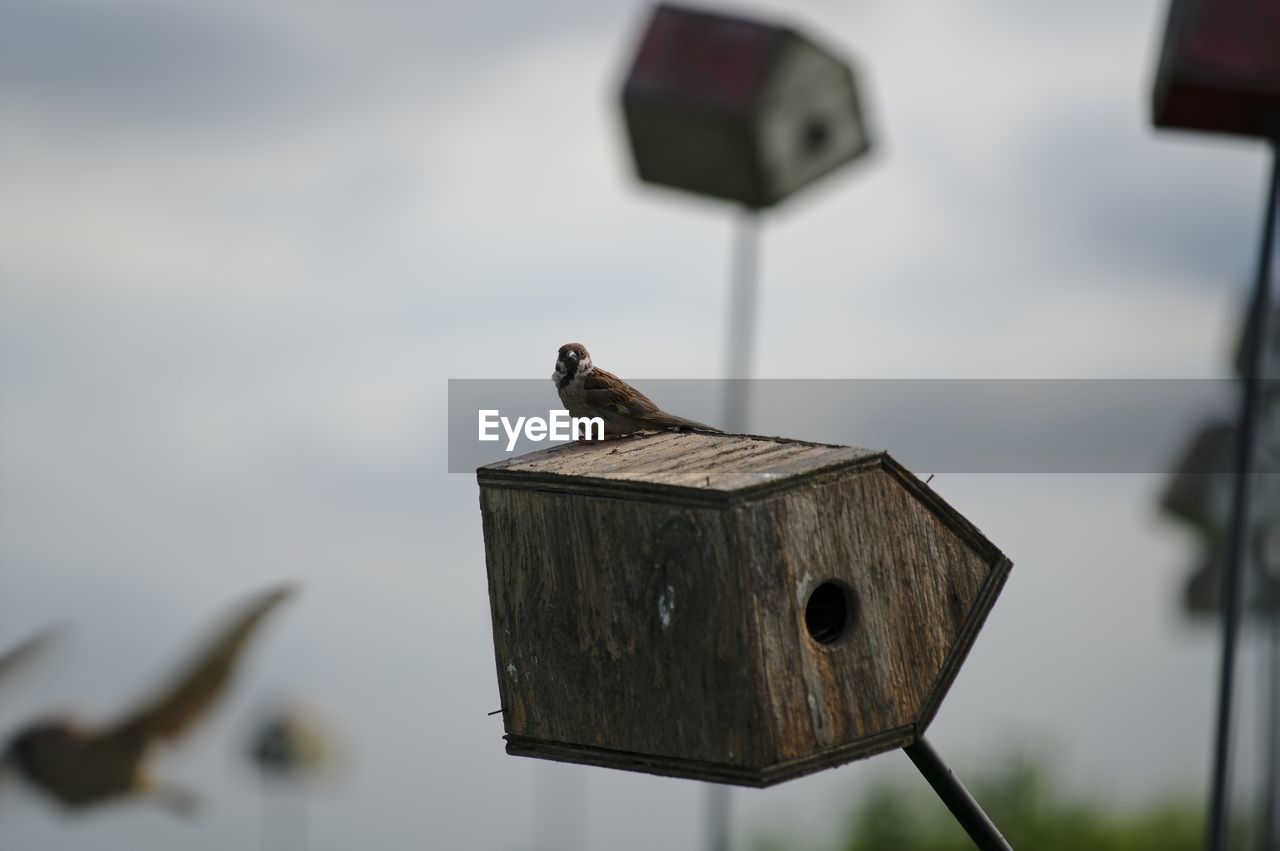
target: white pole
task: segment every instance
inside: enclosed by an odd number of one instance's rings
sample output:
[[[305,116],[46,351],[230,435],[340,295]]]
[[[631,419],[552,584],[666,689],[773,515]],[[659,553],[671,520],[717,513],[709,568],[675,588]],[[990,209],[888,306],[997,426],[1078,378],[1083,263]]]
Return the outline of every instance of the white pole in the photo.
[[[749,395],[749,381],[752,370],[758,282],[759,229],[760,213],[752,208],[742,208],[736,223],[731,275],[727,338],[726,389],[724,400],[724,413],[721,426],[730,433],[744,432],[748,429]]]

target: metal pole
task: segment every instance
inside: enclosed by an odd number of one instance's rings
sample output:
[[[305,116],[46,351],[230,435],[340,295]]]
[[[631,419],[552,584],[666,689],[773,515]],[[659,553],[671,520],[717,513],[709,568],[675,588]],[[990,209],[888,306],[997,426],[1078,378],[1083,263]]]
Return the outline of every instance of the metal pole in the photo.
[[[586,847],[586,819],[589,811],[587,800],[586,772],[580,769],[566,770],[561,764],[538,760],[533,776],[534,830],[533,848],[537,851],[578,851]]]
[[[733,433],[745,432],[748,426],[749,384],[752,368],[758,280],[759,229],[760,213],[750,208],[742,208],[735,226],[731,277],[726,374],[729,380],[726,386],[722,424],[724,430]]]
[[[1225,851],[1227,842],[1236,660],[1243,584],[1243,564],[1247,551],[1252,483],[1252,468],[1262,392],[1260,377],[1270,311],[1270,274],[1280,187],[1280,144],[1272,142],[1272,173],[1266,209],[1256,281],[1247,321],[1243,357],[1243,393],[1235,449],[1232,505],[1222,586],[1223,632],[1207,844],[1208,851]]]
[[[721,426],[728,433],[742,433],[748,431],[749,381],[752,366],[758,281],[759,232],[760,214],[756,209],[744,208],[740,211],[735,227],[731,273],[725,373],[727,377]],[[706,847],[711,851],[729,851],[731,788],[718,784],[711,784],[707,788],[705,802]]]
[[[730,787],[718,784],[708,784],[705,802],[706,810],[706,847],[711,851],[729,851]]]
[[[262,789],[263,807],[262,811],[261,840],[263,851],[286,851],[290,849],[306,851],[309,841],[306,802],[307,791],[303,783],[295,784],[286,778],[272,779],[264,775]],[[292,800],[288,798],[289,792],[295,792],[298,796]]]
[[[1280,848],[1280,607],[1273,607],[1270,613],[1270,697],[1267,721],[1268,754],[1263,822],[1259,846],[1262,851],[1273,851]]]
[[[956,777],[925,738],[921,735],[915,743],[903,749],[977,847],[983,851],[1012,851],[1011,847],[981,807]]]

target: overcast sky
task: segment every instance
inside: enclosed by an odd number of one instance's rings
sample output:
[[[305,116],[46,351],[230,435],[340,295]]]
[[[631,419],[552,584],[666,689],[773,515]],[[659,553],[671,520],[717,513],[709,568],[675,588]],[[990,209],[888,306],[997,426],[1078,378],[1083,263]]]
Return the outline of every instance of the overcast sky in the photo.
[[[175,663],[226,604],[284,576],[306,587],[264,634],[225,712],[161,768],[208,793],[206,812],[195,826],[143,807],[119,807],[70,821],[11,783],[0,789],[0,845],[24,848],[253,847],[261,807],[236,750],[256,709],[280,694],[314,704],[340,733],[347,756],[312,808],[314,847],[506,849],[698,847],[702,790],[694,783],[524,761],[502,753],[483,556],[475,478],[445,472],[446,378],[545,378],[561,342],[582,340],[605,367],[631,378],[716,377],[721,371],[732,210],[634,183],[614,101],[646,6],[633,2],[267,4],[0,0],[0,647],[51,621],[75,627],[41,669],[0,697],[0,730],[57,705],[108,718]],[[1224,375],[1257,237],[1266,162],[1260,144],[1152,131],[1147,114],[1164,3],[810,2],[753,5],[799,25],[856,61],[877,144],[871,157],[770,213],[764,228],[757,374],[773,378],[1215,377]],[[1176,606],[1193,553],[1184,534],[1155,515],[1160,476],[941,475],[933,485],[1014,559],[1014,574],[932,728],[935,744],[963,772],[1010,746],[1042,743],[1057,750],[1077,788],[1139,802],[1172,789],[1202,794],[1208,761],[1215,635],[1182,620]],[[829,836],[867,781],[910,769],[891,754],[768,790],[736,794],[735,831],[789,827]]]

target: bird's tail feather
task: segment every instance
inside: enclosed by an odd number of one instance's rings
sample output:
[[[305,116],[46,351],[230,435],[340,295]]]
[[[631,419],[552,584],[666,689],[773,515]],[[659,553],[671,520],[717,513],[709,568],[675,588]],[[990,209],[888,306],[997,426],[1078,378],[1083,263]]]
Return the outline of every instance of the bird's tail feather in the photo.
[[[659,421],[666,427],[685,429],[703,432],[720,434],[725,433],[721,430],[699,422],[676,416],[663,413]]]

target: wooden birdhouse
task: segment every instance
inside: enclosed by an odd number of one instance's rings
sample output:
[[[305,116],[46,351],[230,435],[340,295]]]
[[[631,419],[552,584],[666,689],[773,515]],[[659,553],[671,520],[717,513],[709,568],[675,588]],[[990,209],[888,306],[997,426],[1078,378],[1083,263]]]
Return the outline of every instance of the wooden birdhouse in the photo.
[[[1011,569],[1007,558],[925,484],[883,452],[770,438],[696,433],[667,433],[601,442],[569,444],[478,469],[498,678],[508,753],[762,787],[916,741],[933,717]]]
[[[735,201],[752,208],[768,207],[866,151],[870,147],[854,76],[848,64],[794,30],[785,27],[663,4],[655,8],[624,85],[623,106],[635,164],[641,180]]]
[[[1166,31],[1154,92],[1154,119],[1156,126],[1276,138],[1280,136],[1280,4],[1255,0],[1171,0]]]

